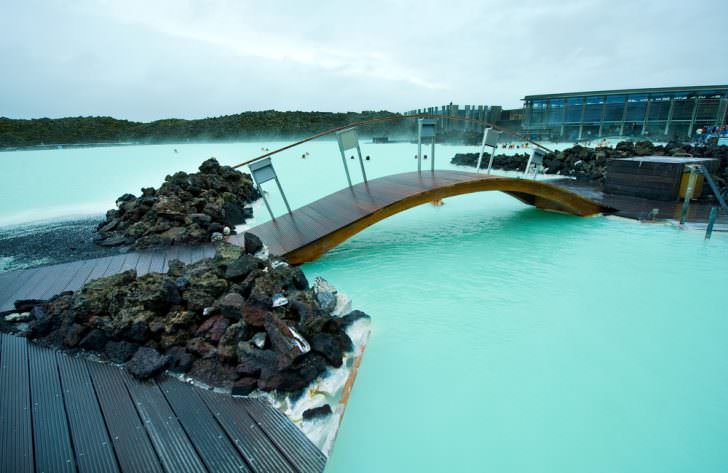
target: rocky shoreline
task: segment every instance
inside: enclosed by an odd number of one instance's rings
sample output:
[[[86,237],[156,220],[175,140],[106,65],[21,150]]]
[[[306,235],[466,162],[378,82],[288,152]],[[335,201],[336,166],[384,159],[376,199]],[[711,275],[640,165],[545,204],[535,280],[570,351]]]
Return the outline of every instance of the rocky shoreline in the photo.
[[[358,322],[368,325],[369,316],[359,311],[351,311],[350,301],[324,280],[317,278],[311,286],[302,271],[280,260],[266,257],[252,234],[245,249],[231,244],[219,243],[215,257],[188,264],[173,260],[167,273],[152,273],[141,276],[129,271],[89,282],[79,291],[62,293],[46,301],[16,301],[16,312],[4,317],[0,329],[21,334],[41,344],[71,352],[92,355],[104,361],[122,364],[134,376],[144,379],[168,370],[207,386],[225,389],[235,395],[247,395],[254,391],[273,393],[295,398],[300,397],[306,387],[329,371],[345,366],[355,347],[346,330]]]
[[[712,157],[720,160],[720,171],[715,177],[720,187],[724,188],[728,187],[728,146],[695,146],[672,143],[665,145],[655,145],[650,141],[634,142],[625,141],[617,144],[614,148],[608,147],[589,148],[577,145],[567,149],[547,154],[543,161],[545,173],[573,177],[579,180],[587,181],[598,184],[603,183],[606,172],[607,160],[624,157],[657,155],[662,156],[683,156],[690,155],[698,157]],[[493,169],[512,171],[524,171],[529,154],[503,155],[496,154],[493,163]],[[458,153],[451,160],[452,164],[476,167],[479,153]],[[481,162],[481,169],[487,168],[490,155],[485,153]]]
[[[234,233],[234,227],[252,217],[252,209],[247,205],[258,199],[260,195],[250,176],[227,166],[221,166],[213,157],[200,164],[199,173],[178,172],[165,178],[165,182],[158,188],[141,188],[141,195],[125,194],[119,197],[116,202],[117,209],[108,210],[104,221],[97,226],[96,244],[107,247],[124,246],[137,249],[186,244],[197,244],[222,239],[223,235]]]

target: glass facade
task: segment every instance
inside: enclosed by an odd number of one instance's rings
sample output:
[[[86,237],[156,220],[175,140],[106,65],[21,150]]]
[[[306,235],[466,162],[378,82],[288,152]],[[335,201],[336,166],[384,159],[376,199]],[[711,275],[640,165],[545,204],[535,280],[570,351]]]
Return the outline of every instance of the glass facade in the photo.
[[[648,136],[654,139],[690,139],[698,128],[706,126],[720,126],[726,123],[726,111],[728,107],[728,86],[706,88],[695,87],[660,89],[647,89],[533,96],[525,98],[523,129],[533,137],[571,140],[592,139],[599,137],[628,136]]]

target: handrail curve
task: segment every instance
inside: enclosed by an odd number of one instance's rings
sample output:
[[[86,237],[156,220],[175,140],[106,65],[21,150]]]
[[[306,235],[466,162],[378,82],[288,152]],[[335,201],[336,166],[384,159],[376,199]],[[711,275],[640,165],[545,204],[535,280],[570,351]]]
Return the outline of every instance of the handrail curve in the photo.
[[[266,153],[254,158],[232,166],[232,168],[236,169],[247,165],[321,137],[329,135],[350,128],[377,123],[418,118],[424,118],[443,119],[461,121],[472,123],[476,123],[491,127],[502,132],[511,134],[524,139],[525,141],[538,147],[548,152],[552,152],[552,150],[536,142],[525,137],[520,133],[504,129],[484,120],[480,120],[464,117],[430,114],[415,114],[413,115],[395,115],[387,117],[383,117],[352,123],[327,130]]]

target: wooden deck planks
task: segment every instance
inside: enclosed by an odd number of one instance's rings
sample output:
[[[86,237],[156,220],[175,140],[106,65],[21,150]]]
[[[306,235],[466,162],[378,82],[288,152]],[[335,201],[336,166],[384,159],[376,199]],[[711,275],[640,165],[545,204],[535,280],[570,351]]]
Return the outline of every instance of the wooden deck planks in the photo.
[[[228,473],[250,473],[250,469],[231,442],[219,442],[223,438],[227,438],[227,435],[200,397],[195,394],[193,387],[170,379],[164,379],[159,384],[161,389],[187,434],[196,446],[200,456],[209,470],[213,472]]]
[[[152,258],[148,271],[151,273],[159,273],[163,272],[165,266],[166,260],[166,253],[155,253]]]
[[[118,473],[119,469],[110,438],[98,402],[90,376],[85,365],[81,360],[72,358],[62,353],[56,352],[56,360],[58,365],[66,410],[78,467],[79,473]]]
[[[138,275],[143,275],[148,273],[154,256],[153,252],[146,251],[141,253],[140,254],[135,268]]]
[[[152,444],[166,471],[172,472],[181,471],[207,473],[206,469],[189,439],[176,418],[166,399],[154,381],[142,382],[134,379],[124,371],[119,371],[119,375],[125,383]]]
[[[0,311],[11,310],[14,306],[14,301],[17,300],[16,294],[30,278],[41,270],[43,268],[35,268],[33,269],[15,271],[8,274],[12,274],[14,279],[8,285],[7,291],[0,301]]]
[[[120,254],[111,257],[108,265],[104,272],[100,277],[106,277],[111,275],[120,273],[122,270],[124,262],[128,256],[125,254]]]
[[[296,465],[300,472],[313,473],[323,471],[326,463],[326,456],[311,443],[302,431],[298,429],[285,429],[290,422],[282,413],[267,407],[260,399],[240,398],[233,401],[245,409],[256,423],[268,436],[290,462]]]
[[[114,370],[119,370],[112,366],[108,366],[93,362],[86,362],[109,433],[122,471],[129,472],[147,472],[162,473],[163,469],[125,386],[123,381]]]
[[[92,362],[30,343],[24,338],[0,333],[0,472],[65,472],[94,473],[149,472],[286,472],[319,473],[324,469],[326,458],[293,423],[269,406],[257,400],[243,400],[201,389],[168,377],[157,381],[139,382],[116,366]]]
[[[81,266],[73,277],[66,286],[63,290],[70,291],[74,291],[78,289],[84,285],[87,280],[89,280],[91,274],[98,263],[98,259],[89,260],[83,261]]]
[[[114,257],[110,256],[101,258],[95,260],[94,266],[85,282],[87,282],[103,277],[108,269]]]
[[[37,471],[44,472],[75,473],[76,465],[64,403],[61,385],[54,352],[40,347],[34,344],[29,344],[28,349],[30,372],[35,461]]]
[[[251,418],[245,409],[236,408],[233,398],[220,396],[208,391],[196,391],[203,400],[230,438],[235,439],[235,445],[243,456],[252,470],[257,473],[293,473],[297,471],[278,450],[268,437]]]
[[[27,347],[25,339],[0,333],[0,472],[29,473],[34,472],[34,460],[30,388],[27,353]]]
[[[50,277],[43,286],[38,288],[38,296],[33,298],[43,299],[47,299],[63,291],[63,290],[75,275],[75,274],[83,263],[79,261],[80,262],[67,263],[49,267],[48,270]]]

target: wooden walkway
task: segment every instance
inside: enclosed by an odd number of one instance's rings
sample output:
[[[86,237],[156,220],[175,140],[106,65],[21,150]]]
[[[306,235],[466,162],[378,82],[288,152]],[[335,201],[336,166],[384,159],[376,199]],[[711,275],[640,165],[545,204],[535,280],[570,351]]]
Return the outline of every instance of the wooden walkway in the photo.
[[[0,273],[0,313],[13,309],[15,300],[26,299],[46,299],[61,292],[77,290],[88,281],[133,269],[140,275],[150,272],[167,272],[168,262],[176,258],[187,263],[214,256],[214,248],[211,244],[193,247],[172,247],[164,250],[133,252],[111,256],[15,271]]]
[[[540,181],[458,171],[427,171],[422,173],[412,172],[383,177],[342,190],[251,229],[268,247],[272,254],[286,257],[291,264],[299,264],[316,259],[327,251],[369,226],[383,219],[412,207],[438,199],[468,193],[495,190],[505,192],[528,204],[541,208],[561,211],[582,216],[592,215],[613,210],[568,190]],[[230,241],[239,243],[242,236],[235,235]]]
[[[155,382],[139,382],[118,367],[84,360],[29,343],[23,338],[0,333],[0,472],[106,473],[129,472],[223,472],[227,473],[322,472],[327,458],[300,430],[278,411],[259,400],[232,397],[197,388],[168,377]]]

